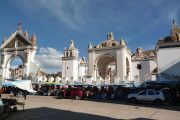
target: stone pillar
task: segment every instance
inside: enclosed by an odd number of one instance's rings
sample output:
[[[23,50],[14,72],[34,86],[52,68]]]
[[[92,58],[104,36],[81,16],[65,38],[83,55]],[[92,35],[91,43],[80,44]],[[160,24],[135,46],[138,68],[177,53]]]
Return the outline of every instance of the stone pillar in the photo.
[[[94,70],[95,61],[94,58],[95,60],[93,51],[89,51],[88,56],[88,75],[91,76],[95,76],[94,73],[95,73]],[[95,80],[96,79],[92,80],[95,81]]]
[[[6,62],[8,58],[7,59],[7,54],[8,53],[4,52],[1,57],[1,68],[2,66],[1,70],[2,74],[1,72],[1,78],[2,78],[1,82],[3,83],[6,77]]]
[[[24,72],[23,79],[28,79],[28,78],[30,71],[31,63],[30,65],[31,61],[31,56],[30,58],[31,54],[30,51],[29,50],[29,49],[25,51],[24,54],[23,58],[24,60],[24,66],[23,64],[24,68]]]
[[[105,78],[105,84],[110,84],[110,78],[111,77],[107,76]]]
[[[23,65],[24,69],[23,72],[24,70],[23,75],[23,79],[27,80],[28,78],[29,73],[28,68],[29,70],[28,65],[29,64],[25,63]]]
[[[118,76],[115,76],[114,79],[114,84],[119,84],[120,82],[119,83],[120,79]]]
[[[101,80],[100,77],[97,77],[96,80],[96,84],[101,84]]]

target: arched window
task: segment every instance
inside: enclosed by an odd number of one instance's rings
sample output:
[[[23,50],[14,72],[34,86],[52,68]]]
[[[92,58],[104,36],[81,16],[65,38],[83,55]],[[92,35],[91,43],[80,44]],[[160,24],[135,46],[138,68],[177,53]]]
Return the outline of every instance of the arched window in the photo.
[[[66,53],[66,57],[68,57],[68,50]]]
[[[18,46],[18,40],[16,40],[15,43],[15,48],[19,47]]]

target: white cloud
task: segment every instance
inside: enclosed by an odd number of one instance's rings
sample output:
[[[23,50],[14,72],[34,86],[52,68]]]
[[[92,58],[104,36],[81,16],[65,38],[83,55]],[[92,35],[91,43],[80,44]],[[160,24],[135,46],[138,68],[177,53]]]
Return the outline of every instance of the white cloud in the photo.
[[[64,23],[65,24],[69,27],[76,30],[80,30],[80,27],[83,26],[83,25],[85,21],[82,13],[85,6],[87,2],[88,1],[76,0],[32,0],[28,1],[20,0],[19,1],[17,4],[18,8],[20,8],[21,12],[23,12],[26,16],[27,14],[28,13],[34,15],[36,15],[41,14],[37,17],[45,16],[47,17],[51,16],[55,18],[59,21]],[[21,2],[21,4],[18,3]]]
[[[37,62],[42,70],[47,73],[56,73],[60,71],[61,69],[61,58],[63,54],[62,53],[62,52],[50,47],[44,48],[45,47],[41,47],[38,51],[38,53],[35,57],[36,62]]]

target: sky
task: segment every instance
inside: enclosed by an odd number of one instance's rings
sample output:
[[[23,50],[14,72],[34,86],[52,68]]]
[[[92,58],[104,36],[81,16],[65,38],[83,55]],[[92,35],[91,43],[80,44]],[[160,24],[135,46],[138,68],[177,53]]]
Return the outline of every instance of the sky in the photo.
[[[88,46],[90,42],[94,46],[100,43],[106,39],[108,31],[114,33],[115,40],[119,41],[123,38],[133,54],[138,46],[145,50],[154,49],[157,42],[160,38],[163,38],[170,34],[172,24],[172,20],[175,19],[176,23],[180,25],[180,0],[0,0],[0,36],[1,42],[5,36],[8,38],[12,32],[16,31],[18,22],[22,20],[23,26],[23,31],[27,30],[31,36],[34,32],[37,36],[37,43],[38,47],[35,59],[36,61],[43,70],[48,73],[53,73],[61,71],[61,57],[62,57],[64,48],[69,46],[70,39],[74,40],[75,47],[79,49],[80,55],[82,57],[88,57]]]

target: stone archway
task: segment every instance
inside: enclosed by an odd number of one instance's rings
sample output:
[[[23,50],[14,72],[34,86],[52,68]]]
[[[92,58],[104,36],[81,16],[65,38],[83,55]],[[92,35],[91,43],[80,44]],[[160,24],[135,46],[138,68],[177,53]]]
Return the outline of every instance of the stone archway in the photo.
[[[96,66],[97,72],[96,74],[104,79],[107,77],[109,77],[110,81],[113,81],[115,76],[116,76],[117,72],[116,68],[117,70],[116,60],[113,56],[109,55],[105,54],[107,55],[102,55],[97,58],[96,62]]]
[[[9,67],[8,69],[10,61],[15,57],[18,56],[22,59],[23,65],[23,76],[22,74],[23,79],[27,79],[29,75],[32,71],[35,72],[37,71],[37,66],[34,61],[34,57],[36,52],[37,47],[36,46],[36,37],[34,33],[30,39],[29,36],[27,32],[23,32],[22,28],[22,24],[18,24],[18,29],[13,33],[11,35],[8,39],[5,38],[2,43],[0,47],[0,55],[1,59],[0,70],[0,78],[2,81],[0,81],[0,82],[4,82],[4,80],[8,78],[10,76],[8,75]]]
[[[17,55],[14,55],[8,59],[7,62],[6,66],[7,70],[4,72],[9,72],[7,73],[6,74],[6,78],[12,79],[10,78],[15,79],[21,79],[22,81],[23,77],[24,69],[23,64],[24,66],[24,60],[21,56]]]
[[[130,72],[129,72],[131,64],[131,52],[126,45],[124,40],[116,41],[114,38],[113,33],[108,33],[107,35],[107,39],[103,41],[99,44],[93,47],[93,45],[91,44],[89,44],[88,51],[88,75],[93,78],[94,81],[102,81],[99,77],[103,79],[106,79],[107,74],[108,76],[108,70],[109,72],[110,70],[109,75],[111,74],[110,80],[114,80],[114,83],[119,83],[122,81],[128,80],[127,79],[127,77],[130,76]],[[113,71],[111,67],[109,67],[113,65],[114,67],[114,74],[112,71]],[[98,72],[97,70],[98,68]]]

